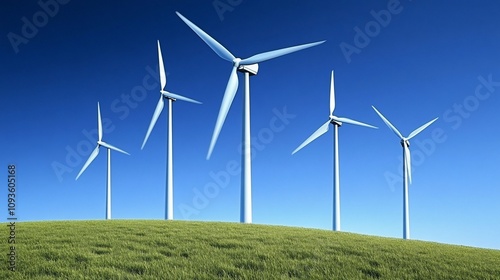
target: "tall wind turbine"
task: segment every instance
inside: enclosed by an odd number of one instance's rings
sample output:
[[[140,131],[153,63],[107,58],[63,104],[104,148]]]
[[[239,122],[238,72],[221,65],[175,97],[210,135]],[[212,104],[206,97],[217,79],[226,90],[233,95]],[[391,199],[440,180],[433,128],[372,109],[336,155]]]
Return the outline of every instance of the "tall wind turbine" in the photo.
[[[251,173],[251,155],[250,120],[250,96],[249,79],[250,75],[256,75],[258,71],[258,63],[321,44],[326,41],[322,41],[290,47],[258,54],[245,59],[237,58],[222,45],[178,12],[175,13],[221,58],[232,63],[233,67],[225,91],[207,155],[207,159],[210,158],[220,132],[237,90],[239,81],[236,71],[243,72],[245,76],[245,89],[243,117],[243,148],[242,163],[243,177],[242,175],[240,221],[243,223],[252,223]]]
[[[159,40],[157,42],[158,47],[159,67],[161,88],[160,91],[160,98],[158,102],[145,137],[141,149],[143,149],[156,122],[164,107],[164,99],[168,99],[168,106],[169,110],[168,115],[167,155],[166,201],[165,218],[167,220],[173,220],[173,165],[172,120],[172,103],[177,100],[181,100],[193,103],[201,104],[201,102],[176,94],[169,92],[165,90],[166,82],[166,76]]]
[[[414,137],[438,119],[438,117],[430,121],[411,132],[408,137],[403,137],[401,133],[373,106],[372,106],[375,111],[390,129],[400,138],[400,142],[403,148],[403,209],[403,239],[410,239],[409,214],[409,210],[408,187],[412,182],[411,169],[411,156],[409,148],[410,144],[409,140]]]
[[[377,128],[377,127],[347,118],[334,116],[333,114],[335,107],[334,77],[334,73],[332,70],[331,74],[330,93],[330,111],[329,120],[326,122],[310,136],[297,148],[292,152],[292,155],[300,150],[311,142],[327,132],[329,128],[329,124],[332,124],[334,127],[334,199],[333,222],[333,230],[340,231],[340,191],[339,168],[338,136],[338,128],[344,123],[345,123],[372,128]]]
[[[98,136],[97,145],[80,171],[77,176],[75,180],[77,180],[80,176],[98,155],[100,146],[107,148],[107,174],[106,207],[106,220],[111,219],[111,149],[128,155],[130,154],[118,148],[103,141],[102,140],[103,133],[102,128],[102,124],[100,108],[99,102],[97,105],[98,109]]]

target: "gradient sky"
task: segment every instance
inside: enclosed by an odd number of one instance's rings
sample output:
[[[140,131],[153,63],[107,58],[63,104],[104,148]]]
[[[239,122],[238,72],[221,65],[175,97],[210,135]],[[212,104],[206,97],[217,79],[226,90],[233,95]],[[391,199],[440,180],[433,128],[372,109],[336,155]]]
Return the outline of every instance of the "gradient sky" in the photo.
[[[202,101],[203,106],[179,101],[174,103],[174,219],[239,222],[240,180],[239,172],[242,119],[242,75],[239,90],[230,110],[211,159],[205,159],[220,104],[232,65],[221,59],[174,14],[178,11],[220,42],[236,56],[244,58],[260,52],[321,40],[328,42],[316,47],[261,63],[258,75],[251,78],[251,119],[253,143],[253,223],[332,229],[333,133],[326,134],[293,156],[291,152],[328,118],[329,79],[331,70],[335,70],[337,105],[335,114],[379,126],[378,130],[345,125],[339,129],[342,231],[398,238],[402,237],[402,150],[399,141],[372,109],[373,104],[405,135],[436,116],[440,119],[411,141],[413,160],[413,183],[410,187],[410,218],[412,239],[500,249],[499,135],[500,79],[500,3],[496,1],[390,1],[129,1],[114,5],[100,1],[50,0],[23,2],[9,0],[2,3],[0,88],[1,166],[16,164],[18,173],[18,217],[22,221],[104,219],[105,209],[106,154],[104,149],[77,182],[75,177],[95,145],[98,101],[105,124],[104,141],[130,152],[131,156],[112,152],[112,216],[117,219],[160,219],[164,218],[166,159],[166,109],[161,115],[143,151],[140,147],[159,97],[156,40],[160,40],[167,73],[167,90]],[[3,186],[1,193],[6,198],[7,189]]]

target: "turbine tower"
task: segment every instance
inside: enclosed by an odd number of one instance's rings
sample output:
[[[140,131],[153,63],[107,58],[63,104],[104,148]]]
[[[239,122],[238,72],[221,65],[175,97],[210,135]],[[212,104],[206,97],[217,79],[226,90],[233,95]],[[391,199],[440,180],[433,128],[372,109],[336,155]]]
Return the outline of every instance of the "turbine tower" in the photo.
[[[97,145],[80,171],[75,179],[77,181],[80,175],[84,172],[94,159],[98,156],[100,146],[107,148],[107,178],[106,199],[106,216],[105,216],[107,220],[111,219],[111,149],[128,155],[130,154],[118,148],[103,141],[102,140],[103,133],[102,128],[102,124],[100,108],[99,102],[97,105],[98,109],[98,136]]]
[[[159,40],[157,41],[158,49],[159,65],[160,81],[161,85],[160,94],[161,94],[145,137],[141,149],[143,149],[156,122],[164,107],[164,99],[168,100],[168,116],[167,124],[168,122],[167,151],[167,166],[166,189],[166,195],[165,220],[173,220],[173,154],[172,131],[172,105],[177,99],[193,103],[201,104],[201,102],[176,94],[169,92],[165,90],[166,82],[166,76]]]
[[[290,47],[258,54],[245,59],[237,58],[222,45],[178,12],[176,14],[217,54],[223,59],[231,62],[233,66],[220,108],[206,159],[209,159],[211,155],[237,90],[239,81],[238,80],[237,71],[244,73],[245,79],[245,89],[243,119],[243,146],[242,165],[243,177],[242,175],[240,221],[243,223],[252,223],[251,172],[251,155],[250,120],[250,96],[249,79],[250,75],[256,75],[258,71],[258,63],[291,53],[318,45],[326,41],[322,41]]]
[[[410,239],[409,205],[409,201],[408,186],[412,183],[411,168],[411,156],[409,148],[410,144],[409,140],[414,137],[438,119],[438,117],[430,121],[411,132],[408,137],[403,137],[401,133],[373,106],[372,106],[375,111],[389,128],[400,138],[400,142],[403,148],[403,239]]]
[[[332,70],[331,74],[330,91],[330,111],[329,120],[325,123],[310,136],[298,147],[292,152],[292,156],[293,155],[311,142],[327,132],[331,123],[334,127],[334,193],[333,226],[333,230],[340,231],[340,188],[339,165],[338,138],[338,128],[344,123],[345,123],[372,128],[377,128],[377,127],[347,118],[334,116],[333,114],[335,107],[334,77],[334,73]]]

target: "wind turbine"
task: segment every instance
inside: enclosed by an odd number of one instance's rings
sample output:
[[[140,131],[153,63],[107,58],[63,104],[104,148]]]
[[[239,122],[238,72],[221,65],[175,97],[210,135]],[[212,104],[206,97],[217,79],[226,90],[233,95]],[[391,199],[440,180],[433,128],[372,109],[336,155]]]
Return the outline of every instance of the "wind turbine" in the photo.
[[[169,220],[173,220],[173,165],[172,120],[172,106],[174,101],[181,100],[193,103],[201,104],[201,102],[176,94],[169,92],[165,90],[166,82],[166,76],[159,40],[157,42],[158,47],[159,67],[161,88],[160,91],[160,98],[158,102],[145,137],[141,149],[143,149],[156,122],[164,107],[164,99],[168,99],[168,106],[169,110],[168,115],[167,155],[167,178],[165,219]]]
[[[78,174],[75,180],[77,180],[80,176],[98,155],[100,146],[107,148],[107,181],[106,202],[106,218],[107,220],[111,219],[111,149],[125,154],[130,155],[130,154],[118,148],[103,141],[102,140],[103,131],[102,130],[102,124],[100,108],[99,102],[97,103],[98,113],[98,135],[97,146],[90,155],[88,159]]]
[[[410,144],[409,140],[414,137],[438,119],[438,117],[430,121],[411,132],[408,137],[403,137],[401,133],[373,106],[372,106],[375,111],[389,128],[400,138],[403,149],[403,210],[403,239],[410,239],[409,214],[409,210],[408,187],[412,182],[411,169],[411,156],[409,148]]]
[[[206,159],[209,159],[211,155],[224,122],[236,93],[239,83],[236,71],[243,72],[245,76],[245,89],[243,119],[243,148],[242,163],[243,177],[242,175],[240,221],[243,223],[252,223],[251,173],[251,155],[250,120],[250,98],[249,79],[250,75],[256,75],[258,71],[258,63],[291,53],[318,45],[326,41],[322,41],[290,47],[258,54],[245,59],[237,58],[222,45],[178,12],[176,14],[217,54],[223,59],[231,62],[233,66],[220,108]]]
[[[377,127],[347,118],[334,116],[333,114],[335,107],[334,77],[334,72],[332,70],[331,74],[330,93],[330,111],[329,120],[326,122],[310,136],[298,147],[292,152],[292,155],[300,150],[311,142],[327,132],[329,128],[329,124],[332,124],[334,127],[334,197],[333,230],[340,231],[340,191],[339,168],[338,136],[338,128],[344,123],[345,123],[372,128],[377,128]]]

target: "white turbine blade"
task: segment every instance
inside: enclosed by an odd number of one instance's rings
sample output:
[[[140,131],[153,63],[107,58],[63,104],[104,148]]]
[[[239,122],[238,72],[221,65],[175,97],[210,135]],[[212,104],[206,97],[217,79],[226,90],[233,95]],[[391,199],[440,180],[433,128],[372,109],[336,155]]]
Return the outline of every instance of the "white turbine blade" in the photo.
[[[96,146],[96,147],[90,155],[88,159],[85,163],[84,165],[78,174],[75,180],[77,180],[80,176],[86,169],[97,156],[99,152],[99,145]]]
[[[197,26],[179,13],[180,12],[176,12],[176,13],[198,36],[218,55],[222,58],[226,60],[231,62],[235,59],[234,55],[230,53],[227,49]]]
[[[434,122],[439,118],[436,118],[432,120],[423,125],[415,130],[411,133],[410,134],[407,139],[410,139],[418,134]]]
[[[189,102],[198,104],[202,104],[202,103],[196,100],[189,98],[173,93],[165,91],[161,92],[167,97],[170,97],[175,99]]]
[[[400,139],[404,139],[404,138],[401,134],[386,118],[373,106],[372,107],[375,111],[385,123]]]
[[[234,66],[231,73],[224,95],[219,112],[215,126],[208,152],[207,159],[209,159],[211,155],[218,137],[227,115],[236,93],[238,86],[237,68],[238,67]]]
[[[332,69],[331,76],[330,93],[330,116],[333,116],[333,114],[335,107],[335,100],[334,83],[334,72]]]
[[[165,90],[164,89],[166,85],[166,77],[163,60],[161,51],[160,44],[159,40],[157,41],[158,47],[159,66],[160,79],[161,85],[161,90]]]
[[[147,132],[142,145],[141,147],[141,151],[143,149],[155,124],[164,106],[163,95],[160,95],[160,99],[158,103],[157,104],[155,111],[152,118]]]
[[[313,141],[328,131],[329,129],[330,120],[329,120],[325,123],[310,136],[298,147],[292,152],[292,156],[294,154]]]
[[[405,142],[404,146],[405,158],[405,167],[406,169],[409,182],[410,185],[412,181],[411,168],[411,155],[409,147],[408,147]]]
[[[362,126],[366,127],[373,128],[377,129],[379,127],[377,127],[364,123],[354,120],[347,118],[341,117],[337,117],[333,116],[333,119],[340,122],[344,123],[348,123],[350,124]]]
[[[245,59],[241,60],[240,65],[246,65],[258,63],[278,57],[308,48],[324,43],[326,41],[321,41],[317,42],[306,44],[291,47],[280,49],[267,52],[258,54]]]
[[[99,142],[102,138],[103,131],[102,130],[102,124],[100,108],[99,101],[97,105],[98,109],[98,140]]]
[[[129,153],[112,145],[102,141],[101,140],[99,144],[109,149],[114,150],[118,152],[120,152],[124,154],[130,155]]]

